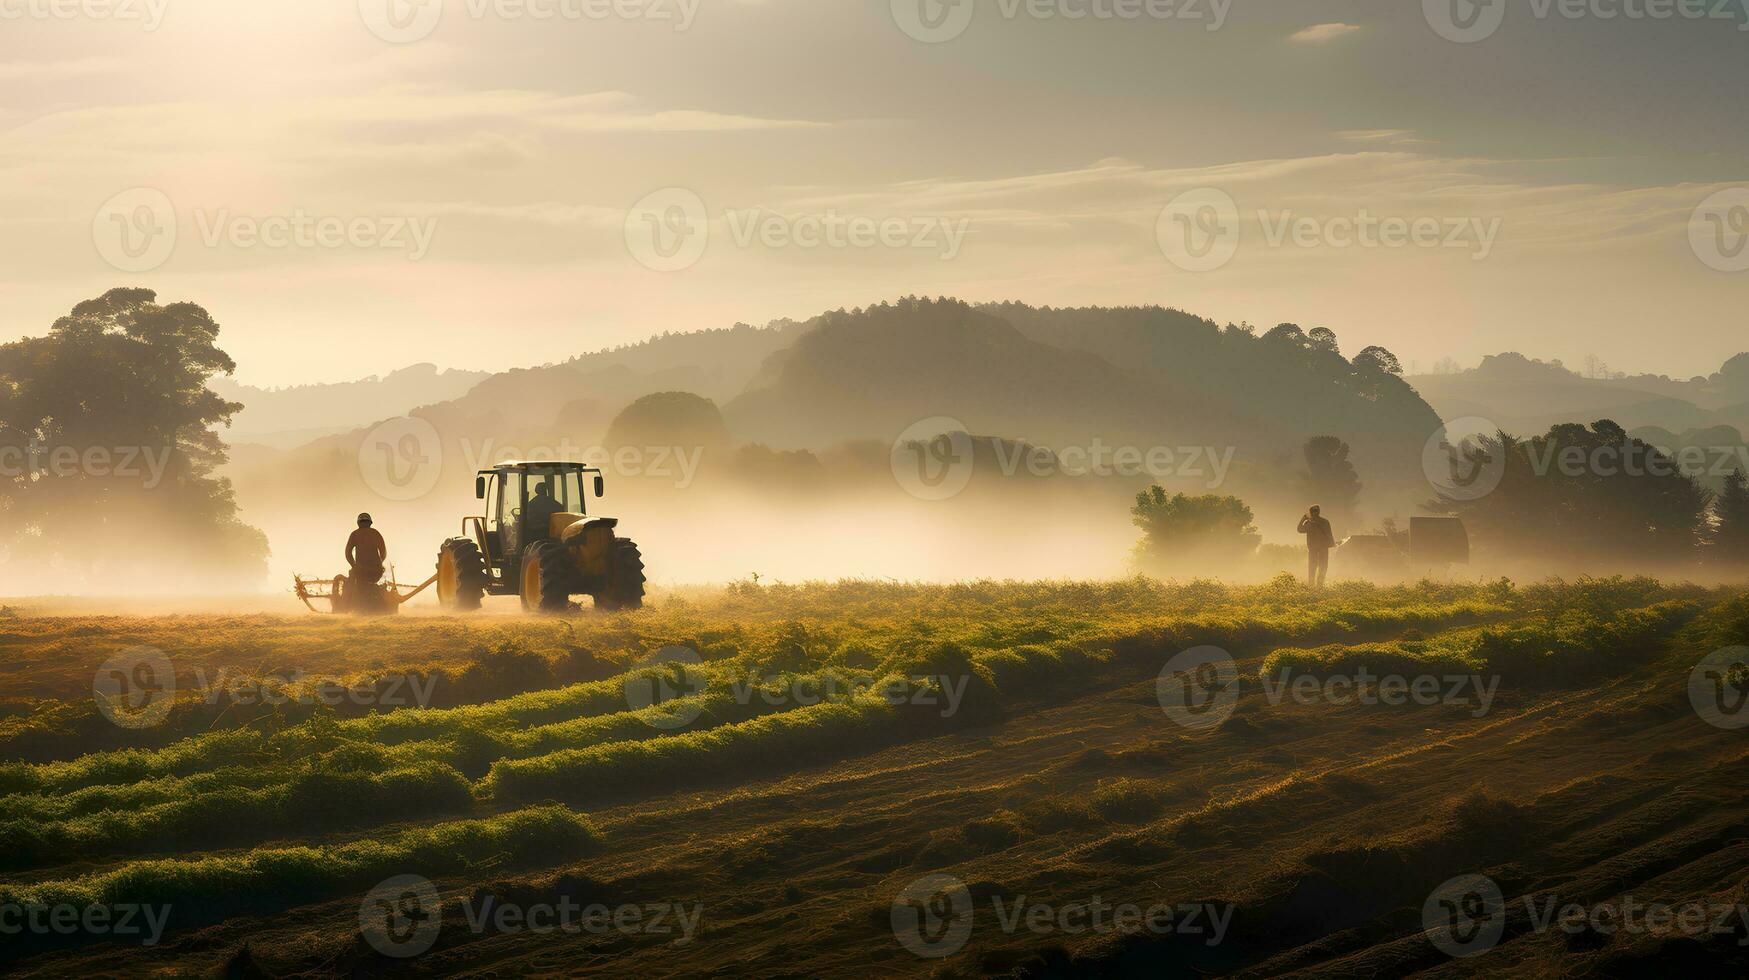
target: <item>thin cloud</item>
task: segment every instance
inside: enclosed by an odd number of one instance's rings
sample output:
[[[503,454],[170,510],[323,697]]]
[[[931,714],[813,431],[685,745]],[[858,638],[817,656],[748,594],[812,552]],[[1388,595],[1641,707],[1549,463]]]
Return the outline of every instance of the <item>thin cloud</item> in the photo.
[[[1291,43],[1308,44],[1323,44],[1361,30],[1360,26],[1343,23],[1323,23],[1306,28],[1293,34],[1289,39]]]
[[[1392,145],[1431,145],[1433,141],[1422,138],[1414,130],[1404,129],[1375,129],[1371,130],[1342,130],[1334,134],[1337,139],[1352,142],[1371,142]]]

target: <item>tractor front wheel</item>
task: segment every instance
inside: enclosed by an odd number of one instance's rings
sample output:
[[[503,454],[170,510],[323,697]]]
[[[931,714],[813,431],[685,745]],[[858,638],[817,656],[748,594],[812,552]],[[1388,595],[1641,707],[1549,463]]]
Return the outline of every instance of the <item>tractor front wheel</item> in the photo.
[[[596,607],[605,610],[633,610],[641,608],[645,593],[646,577],[640,549],[632,540],[620,539],[614,542],[614,551],[606,590],[596,598]]]
[[[574,576],[574,571],[566,548],[557,541],[543,541],[527,546],[523,557],[520,594],[524,611],[555,613],[567,611],[569,605],[570,586]]]
[[[446,610],[459,611],[472,611],[480,609],[487,584],[485,561],[476,542],[469,538],[456,538],[445,542],[439,550],[436,589],[440,606]]]

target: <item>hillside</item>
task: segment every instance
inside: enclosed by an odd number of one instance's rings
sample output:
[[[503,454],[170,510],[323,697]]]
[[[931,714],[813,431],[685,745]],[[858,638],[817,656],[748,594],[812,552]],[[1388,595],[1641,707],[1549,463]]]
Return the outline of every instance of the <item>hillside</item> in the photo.
[[[459,398],[476,384],[490,377],[490,372],[439,369],[434,365],[422,362],[381,376],[373,376],[351,382],[303,385],[281,388],[263,388],[239,384],[223,376],[212,379],[209,388],[228,400],[244,404],[244,409],[235,416],[225,438],[232,443],[262,443],[288,448],[325,435],[346,431],[360,424],[405,413],[420,406]]]
[[[1508,431],[1521,435],[1537,434],[1560,422],[1610,419],[1629,429],[1651,426],[1676,432],[1722,425],[1749,428],[1749,354],[1739,354],[1711,376],[1683,381],[1652,375],[1586,378],[1555,362],[1538,361],[1514,352],[1485,357],[1479,366],[1456,374],[1411,376],[1408,380],[1445,419],[1474,416],[1490,419]]]
[[[646,393],[671,390],[687,391],[720,403],[741,393],[769,355],[787,346],[807,329],[807,325],[780,319],[761,328],[739,323],[730,328],[663,334],[638,344],[581,355],[560,363],[505,372],[486,378],[464,396],[433,407],[425,415],[442,430],[468,430],[480,436],[582,441],[598,440],[617,412]]]
[[[1160,308],[1054,310],[1015,304],[980,306],[924,299],[826,315],[790,349],[772,358],[748,392],[724,407],[733,431],[744,438],[813,448],[851,437],[892,438],[919,420],[943,415],[964,422],[971,431],[1020,438],[1058,447],[1097,445],[1232,447],[1241,464],[1296,466],[1300,444],[1313,435],[1335,434],[1350,442],[1364,471],[1386,485],[1407,485],[1416,479],[1420,447],[1440,424],[1433,410],[1396,376],[1363,368],[1333,351],[1309,348],[1298,328],[1284,327],[1265,335]]]
[[[1334,340],[1316,330],[1317,344],[1295,326],[1256,334],[1168,309],[1073,310],[908,299],[805,320],[669,336],[560,363],[490,376],[462,396],[412,413],[433,427],[438,444],[419,447],[442,472],[430,472],[430,491],[411,500],[385,500],[362,479],[360,450],[376,420],[287,449],[240,446],[227,470],[245,513],[270,535],[276,572],[315,571],[333,560],[309,527],[331,528],[337,516],[369,508],[405,540],[436,541],[473,507],[471,473],[500,459],[555,455],[606,463],[603,442],[613,421],[632,401],[655,392],[685,391],[720,405],[729,436],[728,452],[713,452],[697,466],[698,478],[626,480],[641,474],[609,464],[613,513],[637,521],[652,546],[672,532],[670,554],[686,552],[683,518],[702,519],[712,501],[728,507],[730,490],[745,494],[735,523],[750,537],[734,554],[737,568],[799,569],[781,546],[798,516],[795,505],[819,508],[816,518],[837,528],[834,508],[912,501],[892,477],[887,448],[907,429],[929,419],[973,436],[1020,441],[1073,461],[1098,453],[1161,451],[1168,461],[1111,478],[1074,480],[1075,504],[1034,496],[1009,501],[1017,509],[997,524],[1028,519],[1058,506],[1105,529],[1098,543],[1081,541],[1108,559],[1084,572],[1118,571],[1128,529],[1126,501],[1152,481],[1191,493],[1221,492],[1244,498],[1274,535],[1286,536],[1305,506],[1300,446],[1312,435],[1337,435],[1350,443],[1372,515],[1405,514],[1425,499],[1421,446],[1439,425],[1435,412],[1384,363],[1334,351]],[[964,529],[997,519],[985,501],[931,509],[930,517]],[[681,437],[657,439],[651,450],[652,471]],[[972,551],[993,556],[997,531],[977,537]],[[936,525],[900,553],[945,540]],[[1043,489],[1043,480],[1001,479],[1005,487]],[[683,581],[717,572],[715,565],[687,566]],[[380,466],[380,437],[366,456]],[[1029,467],[1004,471],[1007,477],[1031,477]],[[1098,475],[1113,477],[1108,454]]]
[[[973,433],[1005,435],[1050,444],[1083,444],[1097,435],[1109,440],[1145,440],[1164,414],[1189,410],[1180,394],[1153,386],[1093,354],[1062,349],[1027,338],[1005,320],[957,302],[923,300],[827,314],[790,348],[771,358],[747,391],[724,406],[732,430],[746,438],[785,446],[819,448],[858,437],[890,440],[921,419],[943,415],[964,422]]]

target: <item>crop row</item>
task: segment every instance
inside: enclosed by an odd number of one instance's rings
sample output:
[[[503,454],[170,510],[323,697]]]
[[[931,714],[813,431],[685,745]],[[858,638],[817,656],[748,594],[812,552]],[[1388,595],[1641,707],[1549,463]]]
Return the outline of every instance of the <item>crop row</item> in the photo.
[[[1685,600],[1674,600],[1605,615],[1574,608],[1556,615],[1447,631],[1430,638],[1347,645],[1331,644],[1309,649],[1280,649],[1267,656],[1259,671],[1266,675],[1294,672],[1315,675],[1352,674],[1363,669],[1374,673],[1486,673],[1520,685],[1559,685],[1602,674],[1647,657],[1649,646],[1701,613],[1700,604]]]
[[[86,908],[132,906],[162,909],[171,923],[179,927],[219,920],[246,910],[264,911],[362,892],[391,876],[413,874],[432,878],[462,873],[488,864],[503,869],[570,862],[596,851],[601,837],[586,817],[560,807],[543,805],[484,819],[461,820],[404,830],[379,839],[316,847],[258,848],[238,854],[185,859],[159,859],[129,862],[111,870],[23,885],[0,885],[0,906]],[[28,951],[10,946],[0,956]],[[19,946],[28,944],[29,936],[16,939]]]
[[[424,760],[447,762],[465,771],[481,771],[493,761],[529,754],[530,748],[580,748],[617,734],[630,738],[661,733],[661,726],[645,726],[628,713],[626,685],[648,683],[665,675],[662,669],[645,669],[607,680],[522,694],[488,704],[450,709],[404,709],[383,715],[337,722],[321,717],[282,731],[222,730],[191,737],[161,749],[126,749],[95,753],[61,763],[0,765],[0,793],[63,793],[91,786],[133,783],[230,767],[266,766],[305,761],[344,743],[405,749],[380,754],[380,768]],[[1489,597],[1474,595],[1448,602],[1379,606],[1330,603],[1246,615],[1230,612],[1097,624],[1039,624],[1026,631],[1007,630],[999,648],[968,643],[1004,690],[1017,691],[1114,653],[1126,657],[1209,642],[1246,645],[1470,622],[1508,615],[1512,608]],[[862,641],[838,645],[829,650],[799,651],[775,664],[778,669],[830,670],[864,679],[894,673],[914,674],[916,652],[959,641],[925,635],[876,654]],[[713,686],[726,686],[747,673],[773,670],[773,656],[763,653],[706,663],[701,669]],[[737,720],[735,711],[719,700],[703,706],[704,720]],[[597,716],[616,719],[600,727],[583,721]],[[749,704],[740,719],[760,712]]]
[[[0,831],[17,843],[0,866],[39,867],[78,858],[151,849],[183,849],[377,825],[434,813],[467,812],[479,797],[512,804],[553,799],[589,803],[641,793],[650,785],[681,786],[725,773],[750,774],[824,762],[998,717],[1013,700],[1042,692],[1067,692],[1093,681],[1117,654],[1060,642],[989,651],[970,650],[951,642],[889,657],[890,680],[909,678],[899,700],[865,672],[825,672],[789,678],[830,689],[829,680],[863,693],[820,704],[801,704],[720,683],[701,695],[645,709],[574,719],[501,735],[440,723],[458,736],[381,746],[335,737],[342,724],[308,725],[279,737],[302,736],[314,751],[297,761],[73,790],[62,795],[40,792],[0,797]],[[1275,651],[1264,667],[1332,671],[1367,665],[1378,670],[1412,662],[1424,669],[1517,664],[1516,677],[1550,660],[1536,651],[1556,646],[1566,658],[1589,656],[1603,664],[1638,651],[1695,613],[1694,603],[1670,602],[1601,619],[1587,612],[1449,631],[1432,639]],[[1208,642],[1238,648],[1263,636],[1286,638],[1306,623],[1213,622],[1201,616],[1150,636],[1155,653]],[[1398,610],[1394,626],[1470,617],[1479,610],[1462,604],[1442,611]],[[1376,614],[1361,624],[1340,618],[1322,625],[1339,633],[1381,624]],[[938,685],[960,679],[957,715],[941,710],[952,701]],[[484,775],[472,786],[455,762]],[[671,727],[696,713],[682,732]]]

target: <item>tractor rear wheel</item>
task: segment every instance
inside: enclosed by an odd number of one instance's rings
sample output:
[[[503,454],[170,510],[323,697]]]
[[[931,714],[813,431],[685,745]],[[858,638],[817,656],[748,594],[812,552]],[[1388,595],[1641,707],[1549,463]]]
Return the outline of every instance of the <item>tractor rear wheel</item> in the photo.
[[[543,541],[528,546],[524,552],[520,592],[524,611],[556,613],[568,610],[571,587],[575,574],[567,549],[557,541]]]
[[[447,541],[441,546],[438,558],[436,589],[440,607],[454,611],[472,611],[480,609],[487,584],[485,561],[476,542],[469,538],[455,538]]]
[[[612,564],[609,573],[606,590],[595,599],[597,608],[608,610],[633,610],[641,608],[645,593],[646,577],[640,549],[633,541],[626,539],[615,540]]]

